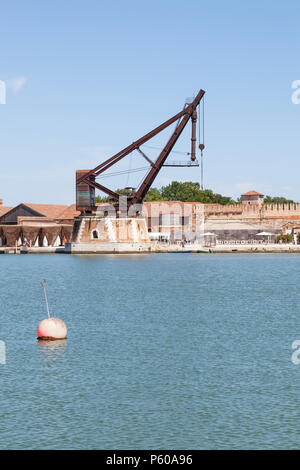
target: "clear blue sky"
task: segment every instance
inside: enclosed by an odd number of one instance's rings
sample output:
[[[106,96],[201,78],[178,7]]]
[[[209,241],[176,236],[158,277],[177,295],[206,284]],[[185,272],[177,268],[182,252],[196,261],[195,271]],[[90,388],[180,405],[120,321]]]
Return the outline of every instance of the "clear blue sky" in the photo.
[[[201,88],[206,90],[206,126],[205,187],[235,197],[245,190],[255,189],[271,195],[283,195],[300,201],[300,145],[299,140],[300,106],[292,103],[292,82],[300,78],[299,55],[299,25],[300,3],[296,1],[275,2],[267,0],[259,1],[143,0],[23,1],[1,2],[0,41],[0,79],[7,83],[6,105],[0,105],[0,152],[1,156],[0,195],[7,206],[21,202],[44,203],[75,203],[74,185],[76,169],[92,168],[180,110],[186,98],[196,93]],[[171,169],[162,170],[154,184],[158,187],[174,179],[199,181],[199,170]],[[113,188],[136,184],[134,179],[124,177],[104,182]],[[122,169],[144,165],[136,156],[122,164]],[[177,145],[177,149],[189,151],[189,134]]]

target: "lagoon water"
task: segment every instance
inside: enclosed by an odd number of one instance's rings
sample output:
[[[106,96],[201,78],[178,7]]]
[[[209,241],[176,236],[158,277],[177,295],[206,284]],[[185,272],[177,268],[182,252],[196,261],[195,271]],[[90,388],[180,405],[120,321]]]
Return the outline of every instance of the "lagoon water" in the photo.
[[[6,344],[6,364],[0,365],[0,449],[251,449],[300,448],[300,366],[292,363],[292,342],[300,338],[300,255],[239,255],[154,254],[134,256],[13,255],[0,257],[0,338]],[[59,342],[37,342],[36,325],[47,316],[40,279],[46,277],[50,312],[64,320],[68,328],[68,340]]]

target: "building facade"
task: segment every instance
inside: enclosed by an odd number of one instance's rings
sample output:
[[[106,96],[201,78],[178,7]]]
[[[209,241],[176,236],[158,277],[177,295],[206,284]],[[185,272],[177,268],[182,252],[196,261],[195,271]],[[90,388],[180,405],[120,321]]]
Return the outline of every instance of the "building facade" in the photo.
[[[68,242],[71,234],[74,216],[79,213],[74,210],[75,205],[70,206],[46,204],[30,204],[22,203],[14,207],[6,207],[0,204],[0,246],[12,246],[10,247],[25,245],[35,247],[52,246],[56,247],[61,246]]]
[[[263,203],[263,194],[252,190],[241,196],[241,203],[232,205],[204,204],[198,202],[160,201],[144,202],[138,217],[129,216],[126,221],[111,214],[107,203],[98,205],[97,214],[86,219],[83,223],[75,204],[70,206],[22,203],[15,207],[7,207],[0,204],[0,245],[13,246],[26,243],[32,246],[58,246],[70,241],[72,232],[72,239],[79,243],[102,243],[120,241],[132,243],[147,243],[152,240],[174,242],[185,240],[189,242],[201,241],[208,234],[215,237],[216,243],[243,242],[253,242],[261,240],[259,233],[266,232],[272,234],[271,240],[274,241],[277,235],[281,233],[297,233],[300,229],[300,203],[276,204],[267,205]]]

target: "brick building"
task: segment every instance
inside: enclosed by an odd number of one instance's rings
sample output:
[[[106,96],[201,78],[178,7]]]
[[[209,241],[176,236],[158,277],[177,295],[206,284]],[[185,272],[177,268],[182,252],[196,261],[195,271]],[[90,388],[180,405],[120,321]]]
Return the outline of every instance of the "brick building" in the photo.
[[[22,203],[14,207],[6,207],[0,204],[0,246],[12,246],[26,244],[30,246],[60,246],[69,241],[72,229],[73,221],[74,217],[79,214],[76,210],[75,205],[68,206],[66,205],[42,204],[36,204]]]
[[[292,233],[300,231],[300,203],[276,204],[267,205],[263,203],[263,195],[253,190],[242,195],[242,203],[233,205],[203,204],[198,202],[160,201],[144,202],[140,218],[146,219],[146,226],[144,221],[132,218],[128,233],[129,239],[134,241],[137,237],[136,232],[143,233],[143,240],[148,238],[147,228],[151,239],[179,240],[183,238],[190,241],[195,241],[206,233],[213,233],[219,243],[225,242],[252,241],[259,240],[258,233],[265,231],[274,234],[273,241],[278,233],[287,232]],[[15,207],[11,207],[0,205],[0,244],[14,246],[16,242],[20,245],[26,241],[33,246],[53,246],[62,245],[70,240],[74,219],[80,215],[75,204],[70,205],[32,204],[22,203]],[[102,215],[100,210],[99,216],[92,218],[85,226],[82,235],[85,240],[91,240],[96,242],[105,242],[106,238],[114,239],[109,212],[107,208],[108,204],[100,204],[103,208]],[[116,225],[117,232],[124,229],[122,219]],[[138,226],[143,222],[144,229]]]

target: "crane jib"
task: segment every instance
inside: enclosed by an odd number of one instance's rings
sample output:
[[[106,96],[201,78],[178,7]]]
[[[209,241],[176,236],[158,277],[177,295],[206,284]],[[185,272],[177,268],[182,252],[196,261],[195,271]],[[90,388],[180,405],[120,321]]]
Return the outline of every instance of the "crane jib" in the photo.
[[[92,170],[78,170],[76,173],[76,203],[77,209],[83,213],[92,213],[95,209],[95,189],[98,189],[108,195],[117,205],[119,197],[119,194],[103,185],[96,182],[95,180],[100,174],[102,178],[105,172],[135,150],[139,151],[144,158],[150,163],[150,168],[147,174],[128,202],[129,205],[142,203],[144,198],[149,190],[159,172],[163,166],[186,166],[190,167],[199,165],[196,159],[196,139],[197,107],[206,92],[201,89],[193,100],[178,113],[154,129],[113,156],[101,163]],[[186,164],[175,163],[167,165],[165,162],[190,119],[192,122],[190,162]],[[177,121],[177,125],[171,136],[155,161],[152,161],[139,147],[144,144]],[[199,147],[202,153],[204,146],[204,142],[200,144],[200,134],[199,137]]]

